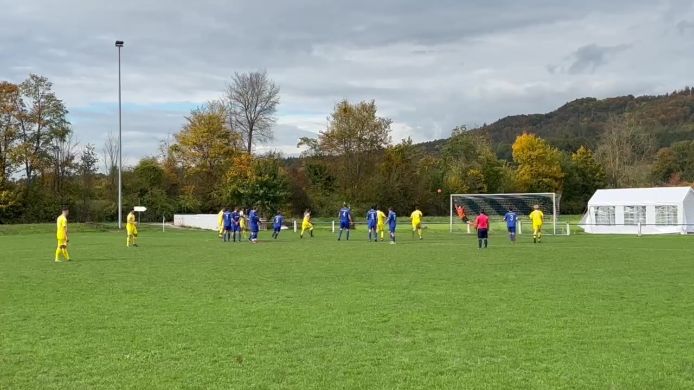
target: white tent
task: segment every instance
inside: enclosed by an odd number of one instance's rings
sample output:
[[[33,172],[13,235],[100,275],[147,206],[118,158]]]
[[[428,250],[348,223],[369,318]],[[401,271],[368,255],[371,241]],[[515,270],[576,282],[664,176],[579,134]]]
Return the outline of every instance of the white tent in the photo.
[[[581,227],[586,233],[603,234],[681,234],[694,233],[694,190],[690,187],[663,187],[661,188],[639,188],[598,190],[588,202],[588,209],[581,222]]]

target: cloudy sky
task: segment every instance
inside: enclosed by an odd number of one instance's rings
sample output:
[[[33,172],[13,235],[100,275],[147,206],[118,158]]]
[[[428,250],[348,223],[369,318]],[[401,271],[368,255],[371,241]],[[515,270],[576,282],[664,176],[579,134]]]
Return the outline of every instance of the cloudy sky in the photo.
[[[515,114],[546,112],[576,98],[587,96],[604,97],[626,94],[657,94],[694,84],[694,0],[472,0],[363,0],[341,1],[317,0],[196,1],[0,0],[0,80],[19,82],[32,72],[47,76],[67,105],[78,142],[96,144],[100,150],[107,132],[117,130],[117,57],[114,40],[123,39],[124,158],[131,163],[141,156],[156,154],[159,142],[180,128],[189,109],[221,96],[232,72],[265,69],[281,88],[281,103],[273,143],[260,147],[295,155],[297,138],[321,131],[336,100],[376,99],[381,115],[394,119],[394,141],[409,136],[418,141],[444,137],[458,124],[477,125]]]

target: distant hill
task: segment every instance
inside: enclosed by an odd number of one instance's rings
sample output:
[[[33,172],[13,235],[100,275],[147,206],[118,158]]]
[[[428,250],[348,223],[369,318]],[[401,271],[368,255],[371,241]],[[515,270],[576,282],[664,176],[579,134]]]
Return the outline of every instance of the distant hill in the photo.
[[[688,87],[683,90],[660,96],[626,96],[604,99],[586,98],[578,99],[568,103],[554,111],[544,114],[520,115],[510,116],[470,131],[484,134],[490,138],[500,158],[510,158],[512,145],[516,137],[523,132],[534,133],[561,149],[574,152],[581,144],[595,149],[610,117],[626,114],[633,114],[635,118],[645,129],[653,134],[659,147],[668,146],[677,141],[694,139],[694,89]],[[418,144],[420,150],[432,153],[438,153],[447,140],[443,139]]]

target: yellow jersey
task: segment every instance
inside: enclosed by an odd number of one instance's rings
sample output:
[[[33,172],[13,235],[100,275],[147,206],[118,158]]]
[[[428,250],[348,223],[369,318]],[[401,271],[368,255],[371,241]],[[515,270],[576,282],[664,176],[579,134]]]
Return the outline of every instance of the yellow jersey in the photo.
[[[303,222],[301,223],[306,224],[310,224],[311,222],[311,214],[309,213],[305,213],[304,215]]]
[[[64,215],[60,215],[57,219],[56,223],[57,225],[57,229],[56,238],[59,240],[66,240],[67,236],[67,219]]]
[[[379,210],[377,212],[377,221],[378,225],[385,225],[386,217],[385,213],[383,211]]]
[[[412,221],[412,224],[420,224],[423,216],[423,214],[420,210],[416,210],[414,211],[413,211],[410,217]]]
[[[127,224],[131,224],[132,225],[136,223],[136,219],[134,213],[132,212],[130,212],[127,217]]]
[[[534,210],[534,211],[530,213],[529,217],[532,222],[532,224],[536,226],[538,225],[542,225],[544,216],[543,212],[539,210]]]
[[[223,222],[224,210],[220,210],[220,212],[218,214],[218,226],[222,226],[223,224]]]

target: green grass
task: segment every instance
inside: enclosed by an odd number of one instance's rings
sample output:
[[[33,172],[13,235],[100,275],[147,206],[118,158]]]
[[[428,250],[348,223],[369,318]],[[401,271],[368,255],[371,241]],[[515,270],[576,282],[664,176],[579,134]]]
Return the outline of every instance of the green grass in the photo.
[[[141,228],[141,247],[126,250],[124,235],[115,231],[92,232],[75,227],[70,250],[75,262],[53,264],[54,239],[51,229],[31,228],[36,233],[0,235],[0,388],[106,388],[335,389],[478,388],[673,389],[694,387],[694,237],[634,237],[594,236],[547,237],[542,245],[532,245],[525,236],[513,247],[499,229],[492,232],[489,250],[478,251],[473,237],[429,229],[424,241],[413,241],[408,232],[401,232],[399,245],[366,243],[364,230],[356,232],[352,241],[339,243],[325,230],[318,231],[316,240],[302,239],[285,231],[279,241],[268,241],[269,233],[261,233],[261,244],[222,244],[210,232]]]

